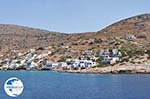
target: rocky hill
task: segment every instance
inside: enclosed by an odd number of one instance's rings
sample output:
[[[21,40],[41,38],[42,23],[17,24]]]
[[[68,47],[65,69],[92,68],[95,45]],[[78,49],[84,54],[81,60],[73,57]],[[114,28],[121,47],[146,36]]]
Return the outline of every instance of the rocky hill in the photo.
[[[68,36],[67,34],[60,33],[54,32],[50,32],[46,30],[36,29],[22,26],[12,25],[4,24],[0,24],[0,50],[3,51],[17,50],[22,49],[26,49],[39,47],[43,47],[47,46],[51,43],[59,42],[59,41],[63,42],[63,41],[67,40]]]
[[[36,29],[22,26],[2,24],[0,26],[0,52],[3,53],[8,53],[12,51],[13,50],[25,50],[31,48],[37,48],[42,47],[51,46],[54,54],[53,53],[52,59],[57,59],[63,56],[64,57],[75,57],[79,55],[84,51],[88,49],[91,49],[96,52],[97,51],[101,49],[118,47],[123,49],[126,50],[134,49],[135,50],[143,50],[141,51],[148,50],[150,47],[150,14],[141,14],[143,15],[138,15],[133,17],[122,20],[111,25],[101,30],[96,32],[72,34],[68,34],[55,32],[51,32],[46,30]]]
[[[143,46],[149,47],[150,39],[150,14],[142,14],[140,15],[139,15],[125,19],[115,23],[105,28],[104,29],[97,32],[99,34],[105,35],[113,37],[125,37],[133,35],[134,36],[137,38],[136,42],[140,44],[143,44]]]
[[[58,45],[54,45],[59,47],[55,48],[58,50],[55,57],[57,56],[57,54],[61,56],[68,57],[68,55],[74,57],[79,55],[84,51],[88,49],[90,49],[96,52],[102,49],[107,49],[118,48],[127,53],[125,54],[131,57],[143,55],[145,52],[146,51],[150,50],[150,14],[141,14],[143,15],[139,15],[122,20],[111,25],[99,31],[95,32],[88,33],[70,34],[70,39],[67,41]],[[63,46],[61,45],[69,46],[70,47],[64,50],[59,46]]]
[[[82,42],[78,44],[82,45],[83,42],[84,44],[84,41],[88,40],[88,44],[86,41],[85,44],[91,45],[90,48],[97,47],[94,45],[96,45],[103,48],[106,47],[113,47],[117,45],[128,45],[132,44],[137,45],[143,47],[149,48],[150,38],[150,14],[142,14],[140,15],[139,15],[125,19],[124,19],[109,26],[101,30],[96,32],[90,33],[77,34],[75,37],[77,38],[77,42]],[[95,46],[92,46],[93,45]]]

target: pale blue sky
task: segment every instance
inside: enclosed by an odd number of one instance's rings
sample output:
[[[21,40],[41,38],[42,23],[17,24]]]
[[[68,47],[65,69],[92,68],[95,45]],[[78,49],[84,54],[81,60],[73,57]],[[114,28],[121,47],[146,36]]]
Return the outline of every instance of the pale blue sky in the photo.
[[[150,0],[0,0],[0,24],[14,24],[27,26],[37,28],[46,29],[50,31],[67,32],[82,32],[93,31],[97,31],[119,20],[132,16],[145,13],[150,13]]]

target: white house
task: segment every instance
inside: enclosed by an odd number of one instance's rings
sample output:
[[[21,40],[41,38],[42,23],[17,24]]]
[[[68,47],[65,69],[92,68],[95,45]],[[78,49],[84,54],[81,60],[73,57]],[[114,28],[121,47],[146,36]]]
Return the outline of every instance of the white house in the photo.
[[[63,69],[70,69],[70,68],[69,64],[68,66],[66,62],[62,62],[59,64],[62,68]]]
[[[101,50],[100,55],[100,57],[101,55],[103,59],[102,62],[106,64],[109,64],[111,59],[109,50],[108,49],[106,50]]]
[[[96,65],[96,62],[94,62],[91,60],[86,60],[86,67],[89,68],[90,68]]]
[[[17,57],[18,55],[19,57],[23,55],[23,53],[17,53]]]
[[[58,68],[59,67],[59,63],[52,63],[52,68]]]
[[[116,57],[122,56],[121,52],[119,51],[117,50],[119,49],[113,49],[112,51],[113,55],[111,56]]]
[[[132,40],[136,39],[135,35],[129,34],[128,35],[127,34],[125,38],[128,40]]]
[[[70,47],[68,46],[61,46],[61,48],[68,49]]]
[[[111,53],[108,49],[106,50],[101,50],[100,55],[100,57],[101,55],[103,59],[102,62],[106,64],[113,64],[119,61],[120,61],[120,56],[122,55],[120,51],[117,50],[119,49],[112,49],[112,54],[109,53]]]
[[[86,68],[86,61],[84,60],[79,60],[79,68],[82,69]]]
[[[90,68],[96,65],[96,62],[94,62],[91,60],[75,60],[72,65],[71,67],[74,69],[81,69]]]
[[[33,61],[32,62],[28,62],[26,65],[26,70],[35,70],[38,66],[38,64]]]
[[[78,69],[79,67],[80,61],[77,59],[76,58],[73,62],[73,63],[71,67],[74,69]]]

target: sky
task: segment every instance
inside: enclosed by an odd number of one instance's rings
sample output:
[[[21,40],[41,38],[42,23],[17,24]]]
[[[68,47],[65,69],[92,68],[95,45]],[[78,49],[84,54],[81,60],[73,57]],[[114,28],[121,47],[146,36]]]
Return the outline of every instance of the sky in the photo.
[[[63,32],[68,33],[91,32],[94,32],[102,29],[111,24],[123,19],[133,16],[146,13],[150,13],[150,0],[0,0],[0,24],[13,24],[31,27],[36,28],[45,29],[51,31]]]

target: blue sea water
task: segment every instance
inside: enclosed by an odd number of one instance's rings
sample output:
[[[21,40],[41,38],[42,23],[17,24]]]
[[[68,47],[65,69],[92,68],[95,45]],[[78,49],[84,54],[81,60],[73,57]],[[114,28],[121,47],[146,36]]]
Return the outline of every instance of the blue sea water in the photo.
[[[46,71],[9,71],[3,72],[5,71],[0,71],[0,99],[150,99],[150,75],[146,74],[78,74],[62,73]],[[4,84],[6,80],[11,77],[16,77],[22,80],[22,81],[24,85],[24,89],[23,93],[19,96],[15,98],[9,96],[5,93],[4,88]]]

